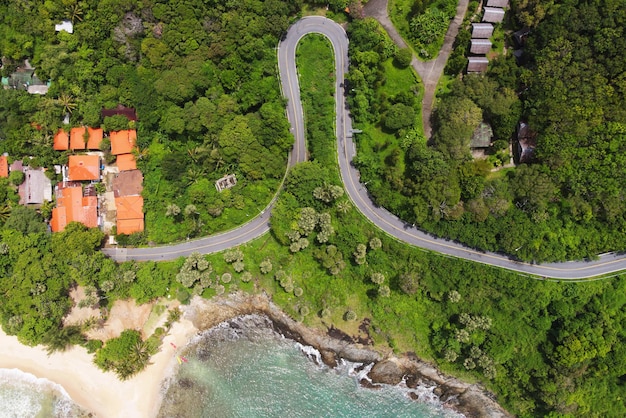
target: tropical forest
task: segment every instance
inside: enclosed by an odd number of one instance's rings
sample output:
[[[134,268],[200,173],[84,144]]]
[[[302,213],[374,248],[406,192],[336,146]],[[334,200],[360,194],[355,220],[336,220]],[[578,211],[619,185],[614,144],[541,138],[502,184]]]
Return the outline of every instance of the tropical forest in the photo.
[[[265,293],[292,318],[318,330],[337,329],[356,342],[399,355],[410,353],[465,381],[481,383],[508,412],[520,417],[626,416],[626,283],[620,273],[578,281],[551,280],[450,257],[411,246],[384,233],[363,216],[345,193],[337,160],[333,48],[324,35],[306,35],[299,43],[296,59],[306,124],[308,160],[288,168],[288,156],[294,142],[280,86],[276,48],[291,24],[307,15],[323,15],[344,26],[349,40],[350,68],[343,85],[355,129],[356,156],[353,160],[372,199],[410,225],[479,250],[505,253],[517,260],[535,262],[592,259],[604,252],[626,250],[626,10],[620,0],[511,0],[504,21],[495,25],[494,53],[485,74],[465,73],[472,23],[481,21],[478,2],[470,2],[436,91],[429,138],[422,117],[425,86],[411,62],[436,58],[457,4],[439,0],[390,0],[389,15],[407,44],[399,47],[377,20],[367,16],[367,1],[240,0],[0,0],[0,51],[3,79],[29,64],[50,87],[44,96],[18,88],[0,88],[0,151],[9,161],[43,169],[54,185],[64,179],[54,166],[65,164],[72,151],[53,151],[54,135],[61,128],[88,126],[108,130],[137,129],[136,167],[143,173],[145,231],[115,236],[119,248],[189,242],[238,227],[260,214],[275,197],[269,232],[244,244],[210,255],[199,251],[172,261],[115,261],[100,251],[110,240],[102,230],[71,222],[62,232],[49,232],[53,201],[34,208],[19,204],[18,187],[25,179],[16,173],[0,179],[0,321],[3,331],[27,345],[44,345],[50,353],[78,344],[94,355],[95,365],[126,380],[147,367],[180,312],[171,309],[164,325],[145,338],[132,329],[107,342],[86,336],[96,322],[67,326],[63,320],[76,303],[69,294],[79,286],[86,296],[80,303],[107,312],[116,301],[132,299],[141,304],[168,298],[187,305],[193,297],[224,297],[236,292]],[[469,143],[480,124],[490,124],[494,135],[482,159],[473,156]],[[537,143],[531,159],[521,163],[515,151],[522,122]],[[101,113],[119,105],[136,109],[137,121]],[[513,55],[514,33],[524,27],[527,34],[520,59]],[[237,184],[219,192],[214,182],[228,174],[236,174]],[[116,160],[106,140],[99,146],[107,164]],[[54,30],[61,21],[71,21],[74,33]]]

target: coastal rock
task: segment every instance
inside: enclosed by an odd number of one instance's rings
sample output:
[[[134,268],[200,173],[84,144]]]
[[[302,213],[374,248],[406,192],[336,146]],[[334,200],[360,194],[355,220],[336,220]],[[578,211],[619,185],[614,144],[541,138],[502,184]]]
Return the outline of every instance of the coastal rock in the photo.
[[[392,385],[396,385],[400,383],[404,375],[404,371],[395,361],[388,359],[389,360],[384,360],[375,364],[371,370],[368,375],[373,383],[380,383]]]
[[[336,367],[339,358],[363,365],[375,363],[368,375],[371,382],[366,378],[360,380],[361,385],[374,388],[384,384],[396,385],[404,381],[408,387],[415,388],[420,385],[435,387],[432,392],[448,407],[468,417],[505,418],[513,417],[494,400],[495,396],[479,385],[467,383],[442,373],[433,365],[420,359],[413,353],[398,357],[389,354],[385,355],[359,344],[350,341],[344,336],[334,338],[316,329],[309,328],[291,318],[272,302],[266,294],[251,295],[239,293],[224,297],[207,300],[195,296],[191,305],[184,308],[186,318],[190,319],[199,330],[206,330],[240,315],[258,314],[265,315],[271,322],[272,327],[284,336],[305,345],[311,346],[319,351],[323,362],[330,367]]]

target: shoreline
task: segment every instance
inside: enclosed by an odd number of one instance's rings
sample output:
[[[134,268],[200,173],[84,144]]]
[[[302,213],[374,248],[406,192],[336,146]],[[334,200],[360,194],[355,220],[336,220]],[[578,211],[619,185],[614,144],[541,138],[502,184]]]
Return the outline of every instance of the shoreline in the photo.
[[[434,392],[445,407],[469,417],[512,417],[494,399],[493,395],[477,384],[470,384],[442,373],[435,367],[413,356],[401,356],[385,355],[356,343],[342,340],[325,334],[320,330],[307,327],[289,317],[264,294],[249,295],[238,293],[224,297],[217,297],[207,301],[195,296],[191,304],[180,307],[183,312],[182,318],[174,324],[168,335],[164,337],[161,351],[153,356],[147,369],[127,381],[119,381],[113,372],[103,372],[94,365],[92,354],[88,354],[83,347],[74,347],[69,350],[48,356],[44,348],[24,346],[18,342],[16,337],[8,336],[0,330],[0,368],[20,370],[61,385],[75,404],[96,417],[116,417],[121,416],[156,417],[161,407],[164,386],[177,370],[176,354],[185,348],[195,335],[241,315],[258,314],[266,316],[280,334],[301,344],[313,347],[320,352],[322,361],[329,367],[335,367],[340,359],[366,364],[374,364],[366,379],[361,380],[361,385],[374,389],[381,384],[397,385],[402,382],[412,389],[420,385],[435,386]],[[170,343],[174,343],[179,349],[172,348]]]
[[[126,416],[141,417],[152,417],[157,415],[161,400],[161,391],[162,383],[175,369],[176,362],[173,349],[168,342],[173,342],[178,346],[184,346],[197,331],[189,321],[181,318],[172,328],[169,334],[164,338],[162,350],[153,356],[147,369],[126,381],[119,381],[114,373],[101,371],[93,362],[93,354],[89,354],[83,347],[74,347],[64,352],[58,352],[48,356],[43,346],[32,347],[21,345],[15,336],[8,336],[0,329],[0,369],[16,369],[50,381],[59,385],[67,392],[73,402],[92,416],[101,418]]]

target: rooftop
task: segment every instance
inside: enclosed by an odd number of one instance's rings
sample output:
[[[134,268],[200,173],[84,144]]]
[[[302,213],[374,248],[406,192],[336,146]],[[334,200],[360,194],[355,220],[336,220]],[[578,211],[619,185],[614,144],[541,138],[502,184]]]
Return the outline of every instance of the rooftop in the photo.
[[[505,11],[500,8],[486,7],[484,9],[483,22],[488,22],[495,23],[502,22],[502,19],[503,21],[505,15]]]
[[[487,123],[481,122],[474,132],[471,139],[470,144],[470,148],[488,148],[491,144],[491,139],[493,135],[492,127]]]
[[[489,60],[485,57],[469,57],[468,60],[467,73],[476,72],[483,72],[487,71],[488,67]]]
[[[7,156],[3,155],[1,156],[0,157],[0,177],[7,178],[9,173]]]
[[[133,154],[121,154],[117,156],[116,163],[120,171],[136,170],[137,168],[136,162],[135,158]]]
[[[131,234],[135,232],[139,232],[144,230],[143,199],[141,196],[124,196],[124,197],[115,197],[115,203],[117,211],[117,234]]]
[[[103,138],[103,130],[100,128],[93,128],[77,127],[71,129],[70,134],[70,148],[73,150],[82,150],[86,149],[93,150],[98,150]],[[87,141],[84,140],[87,131]]]
[[[143,176],[140,170],[131,170],[129,171],[123,171],[116,175],[112,182],[112,189],[115,197],[131,196],[136,195],[141,195],[143,188],[142,184]]]
[[[69,158],[69,174],[68,176],[70,181],[81,181],[98,180],[100,177],[100,159],[98,155],[71,155]]]
[[[84,198],[81,186],[65,186],[60,182],[57,188],[57,206],[52,210],[51,228],[53,232],[63,231],[69,222],[79,222],[88,227],[97,227],[97,197],[89,196]]]
[[[62,129],[59,129],[55,135],[54,137],[53,148],[55,150],[61,151],[68,150],[69,148],[69,134]]]
[[[63,20],[60,24],[56,24],[55,26],[55,30],[56,32],[65,31],[71,34],[73,33],[73,25],[71,21],[67,20]]]
[[[126,154],[131,153],[136,144],[136,130],[123,130],[121,131],[114,131],[110,132],[111,151],[113,155]]]
[[[126,107],[120,104],[118,104],[116,108],[110,109],[102,109],[101,114],[103,118],[117,115],[121,115],[126,117],[130,121],[137,121],[136,110],[133,108]]]
[[[43,168],[35,169],[28,167],[24,167],[23,170],[25,177],[24,182],[19,186],[18,191],[20,198],[20,204],[41,204],[45,201],[52,201],[52,185],[50,179],[46,176]]]

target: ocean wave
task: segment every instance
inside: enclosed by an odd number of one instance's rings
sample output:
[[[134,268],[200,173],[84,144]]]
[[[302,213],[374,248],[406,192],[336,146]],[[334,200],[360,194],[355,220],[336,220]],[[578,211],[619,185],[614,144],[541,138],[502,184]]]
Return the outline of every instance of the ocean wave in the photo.
[[[86,415],[74,402],[62,386],[45,378],[39,378],[31,374],[18,369],[0,369],[0,404],[2,408],[0,412],[0,417],[4,416],[17,417],[50,416],[58,418],[71,418]]]

